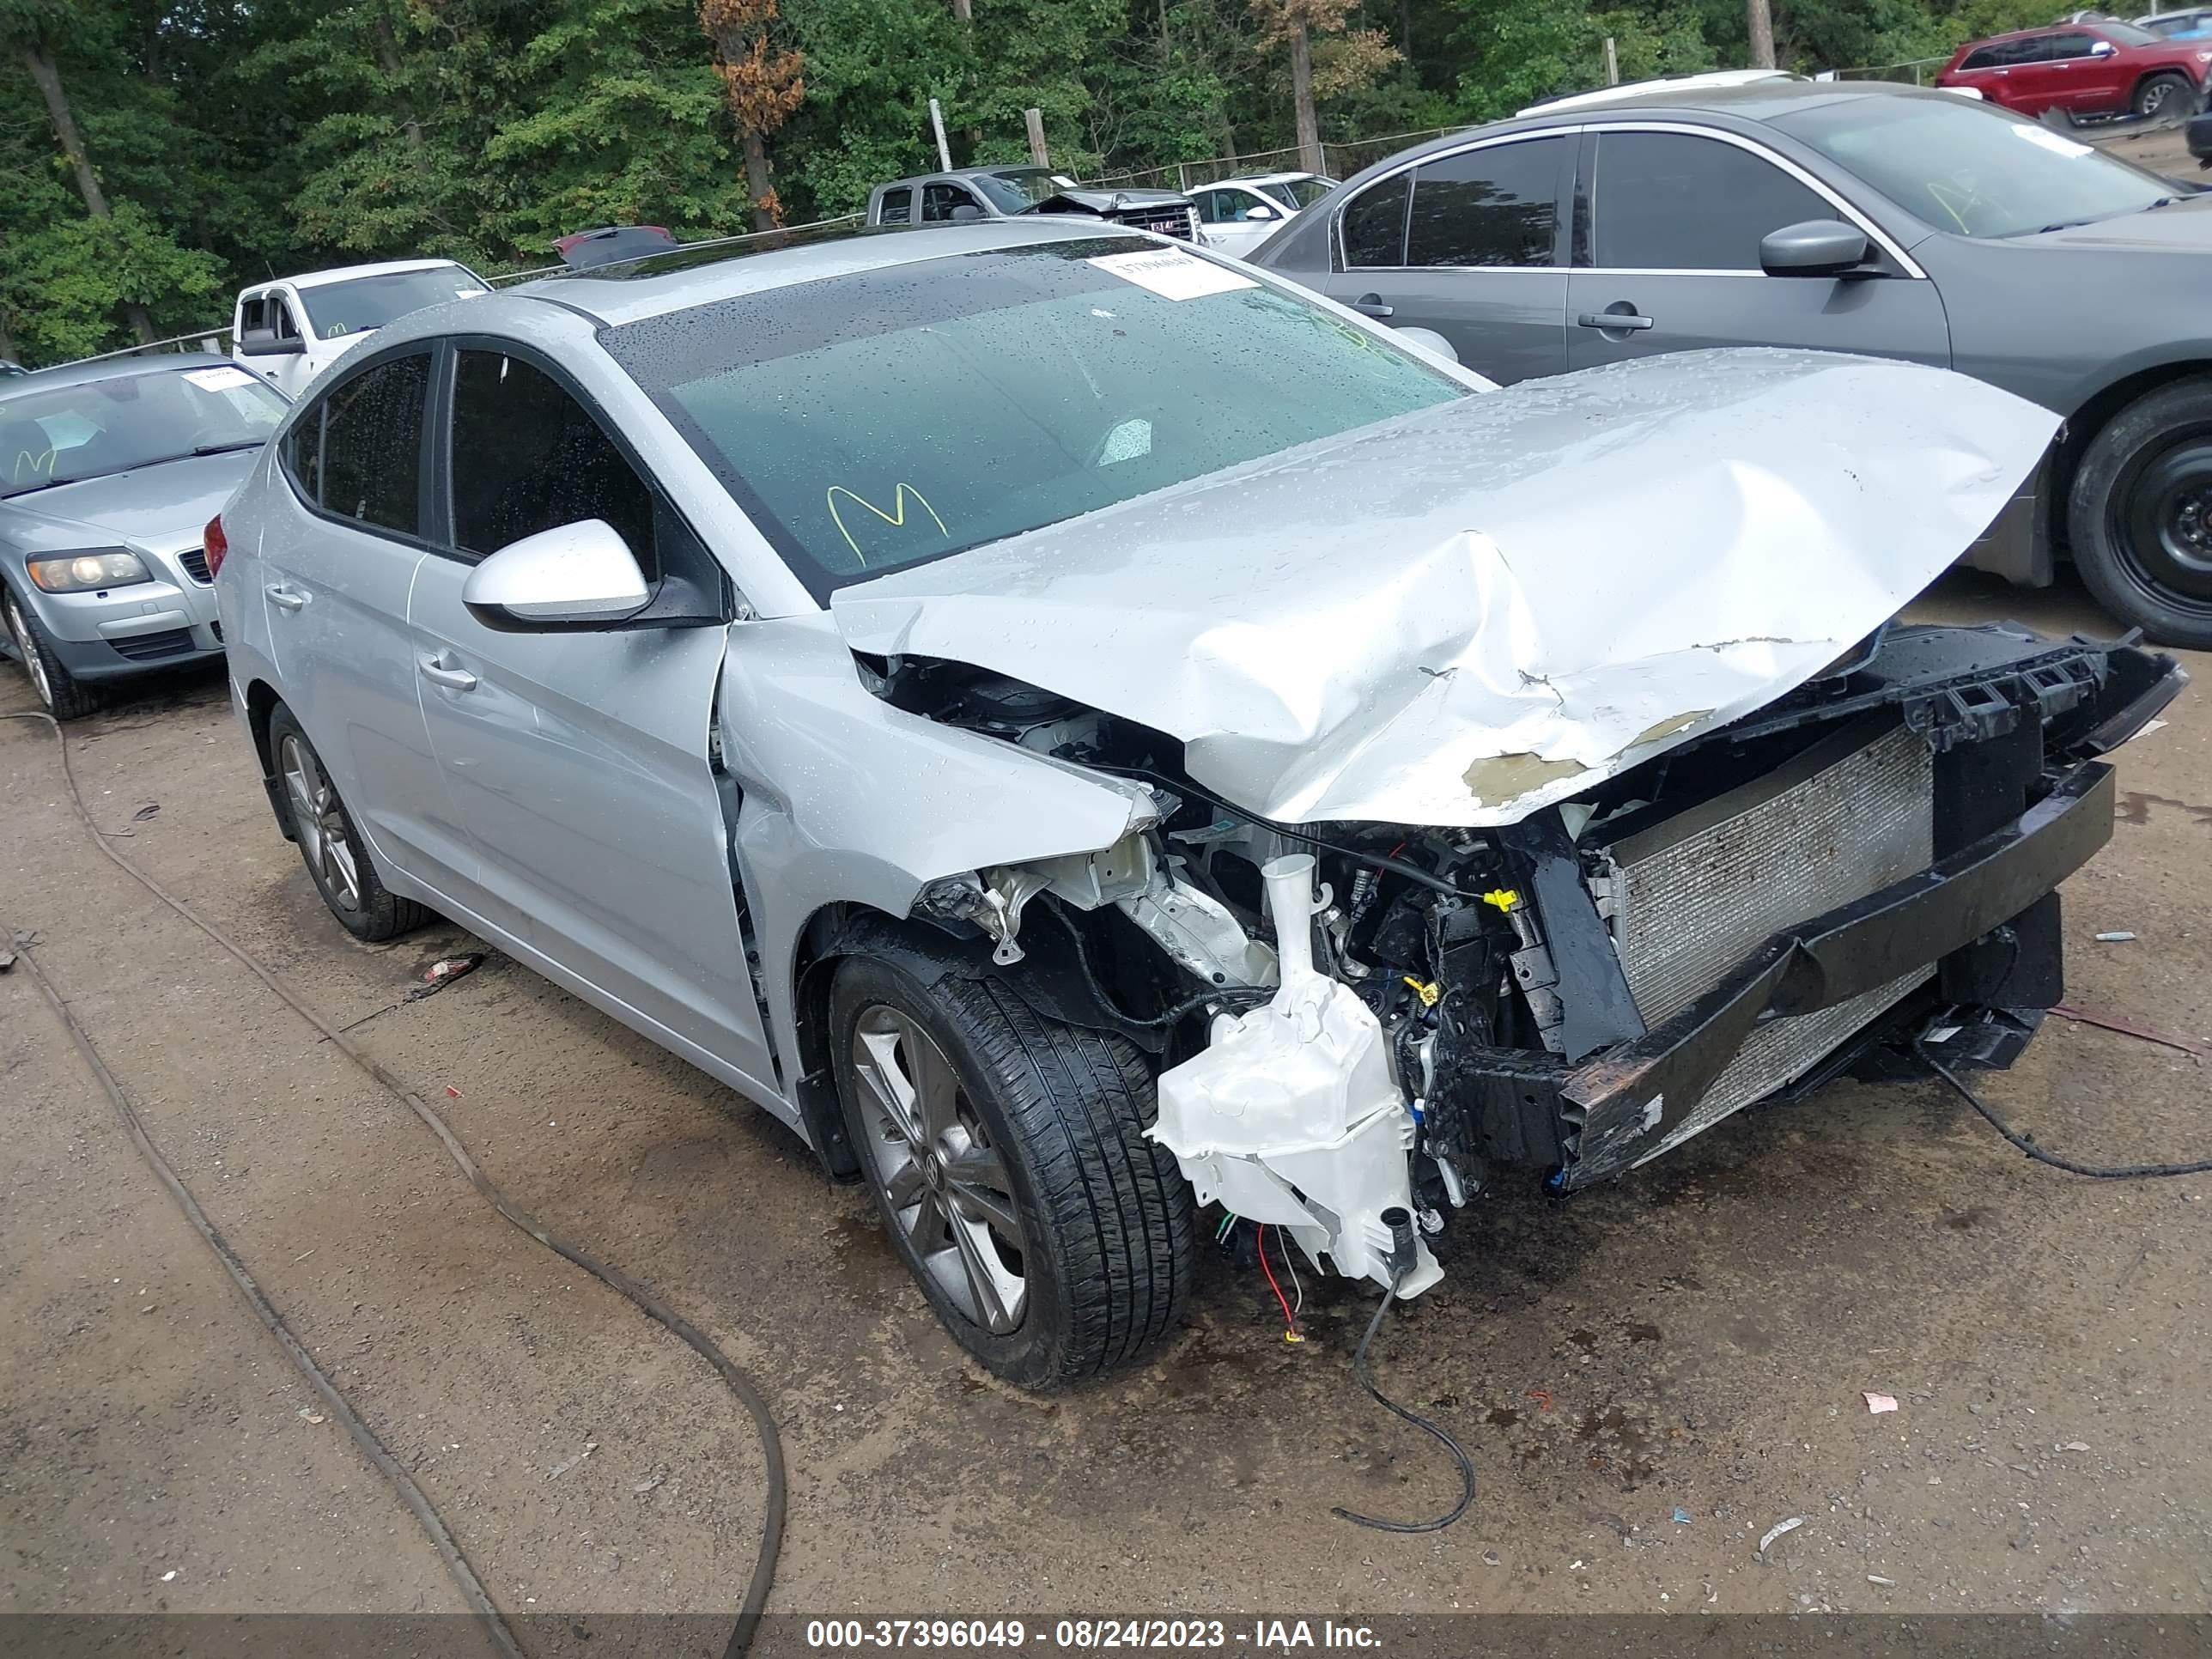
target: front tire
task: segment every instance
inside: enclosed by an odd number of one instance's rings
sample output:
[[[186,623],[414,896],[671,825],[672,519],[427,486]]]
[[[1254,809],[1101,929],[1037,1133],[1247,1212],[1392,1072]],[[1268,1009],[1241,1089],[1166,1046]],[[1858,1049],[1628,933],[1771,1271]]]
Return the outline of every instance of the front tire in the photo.
[[[2073,555],[2085,583],[2100,603],[2122,622],[2140,626],[2159,644],[2212,649],[2212,379],[2191,378],[2153,391],[2123,409],[2092,441],[2083,455],[2069,494],[2069,522]]]
[[[1048,1392],[1132,1363],[1178,1326],[1194,1271],[1194,1200],[1170,1154],[1143,1136],[1157,1110],[1151,1070],[1125,1038],[1041,1018],[1001,981],[946,975],[926,981],[894,957],[848,957],[840,964],[830,997],[836,1078],[850,1137],[891,1240],[947,1330],[988,1369],[1017,1387]]]
[[[313,747],[287,708],[280,704],[271,711],[268,731],[270,750],[280,784],[288,828],[299,846],[310,878],[331,912],[353,936],[366,943],[384,943],[422,925],[430,915],[421,904],[393,895],[382,884],[352,818]]]
[[[36,616],[25,608],[14,592],[0,587],[0,618],[44,707],[57,720],[68,721],[82,718],[98,707],[94,693],[69,672]]]

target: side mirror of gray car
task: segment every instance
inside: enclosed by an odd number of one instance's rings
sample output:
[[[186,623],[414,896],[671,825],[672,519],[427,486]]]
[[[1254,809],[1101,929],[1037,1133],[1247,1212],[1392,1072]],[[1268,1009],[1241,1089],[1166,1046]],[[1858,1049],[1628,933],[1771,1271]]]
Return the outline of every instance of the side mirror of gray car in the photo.
[[[478,563],[464,582],[462,599],[468,610],[484,627],[501,632],[543,632],[584,630],[619,625],[645,608],[650,597],[643,574],[623,536],[604,520],[592,519],[554,527],[507,544]]]
[[[1759,244],[1760,265],[1767,275],[1778,276],[1842,276],[1864,265],[1869,252],[1869,240],[1861,229],[1837,220],[1814,220],[1784,227],[1766,234]]]
[[[297,335],[281,338],[271,328],[246,330],[239,337],[237,345],[239,355],[247,356],[270,356],[302,354],[305,349],[305,340]]]

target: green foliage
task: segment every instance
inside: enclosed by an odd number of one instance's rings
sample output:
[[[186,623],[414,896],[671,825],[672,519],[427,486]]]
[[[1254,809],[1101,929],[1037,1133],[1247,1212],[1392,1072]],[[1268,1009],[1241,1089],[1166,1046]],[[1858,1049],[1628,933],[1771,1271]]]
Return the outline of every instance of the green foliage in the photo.
[[[554,236],[605,222],[661,222],[685,238],[744,229],[751,221],[744,162],[693,0],[0,0],[0,347],[42,362],[127,343],[136,313],[165,333],[221,322],[240,282],[368,258],[445,253],[493,271],[546,264]],[[804,101],[767,140],[775,191],[793,222],[854,211],[875,183],[936,164],[927,101],[940,100],[955,162],[1024,159],[1024,109],[1041,108],[1055,167],[1079,176],[1127,176],[1218,157],[1275,155],[1294,142],[1286,52],[1261,39],[1278,0],[972,0],[972,21],[955,17],[952,0],[783,0],[772,43],[803,57]],[[1607,36],[1628,80],[1745,62],[1744,0],[1360,0],[1316,39],[1317,64],[1358,39],[1370,71],[1318,102],[1323,138],[1339,143],[1494,118],[1543,96],[1600,84]],[[1961,39],[2048,19],[2051,0],[1772,0],[1778,54],[1796,69],[1889,64],[1947,54]],[[112,216],[95,220],[64,155],[27,54],[54,67]]]

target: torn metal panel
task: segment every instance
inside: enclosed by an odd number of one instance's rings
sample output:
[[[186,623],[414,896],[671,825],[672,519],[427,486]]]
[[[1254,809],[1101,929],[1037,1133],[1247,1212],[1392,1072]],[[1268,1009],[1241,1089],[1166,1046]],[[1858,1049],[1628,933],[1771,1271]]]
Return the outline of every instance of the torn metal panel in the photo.
[[[1474,396],[837,592],[832,613],[854,649],[965,661],[1044,687],[1182,738],[1190,776],[1256,813],[1282,821],[1363,820],[1468,827],[1509,823],[1770,702],[1803,683],[1894,614],[1976,539],[2036,464],[2057,423],[2051,413],[1979,382],[1917,366],[1805,352],[1736,349],[1649,358]]]

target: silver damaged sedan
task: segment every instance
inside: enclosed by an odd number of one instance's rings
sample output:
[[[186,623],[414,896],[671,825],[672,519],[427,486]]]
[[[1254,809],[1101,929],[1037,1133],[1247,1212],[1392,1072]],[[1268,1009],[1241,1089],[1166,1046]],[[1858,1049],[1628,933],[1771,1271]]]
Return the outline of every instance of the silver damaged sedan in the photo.
[[[64,720],[88,712],[101,684],[221,653],[222,638],[202,538],[203,526],[245,477],[285,410],[285,398],[254,374],[217,358],[198,355],[131,358],[72,366],[0,380],[0,650],[19,660],[47,710]]]
[[[1273,1229],[1318,1267],[1410,1297],[1442,1276],[1432,1243],[1498,1182],[1572,1190],[1627,1171],[1747,1105],[1838,1074],[1893,1071],[1915,1040],[1955,1067],[2008,1064],[2061,992],[2057,885],[2110,836],[2114,747],[2182,685],[2172,661],[2130,647],[1892,619],[2006,509],[2053,433],[2051,413],[1948,370],[1791,351],[1684,353],[1499,390],[1421,343],[1234,261],[1107,225],[958,225],[635,261],[410,315],[317,385],[208,532],[236,700],[281,823],[340,922],[375,941],[439,911],[755,1100],[804,1138],[831,1176],[866,1179],[897,1249],[950,1330],[999,1376],[1047,1389],[1130,1362],[1176,1329],[1206,1205]]]

